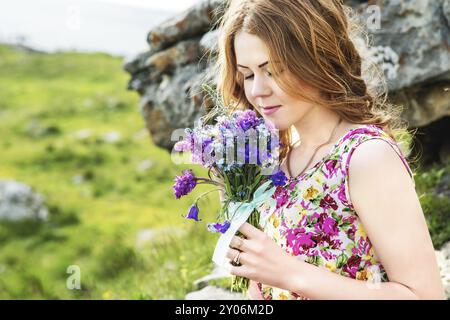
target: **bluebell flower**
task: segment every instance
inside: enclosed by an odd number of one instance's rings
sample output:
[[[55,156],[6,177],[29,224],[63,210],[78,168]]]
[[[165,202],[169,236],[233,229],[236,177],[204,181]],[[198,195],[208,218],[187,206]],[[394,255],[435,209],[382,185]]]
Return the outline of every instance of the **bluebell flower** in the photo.
[[[199,209],[196,203],[192,205],[189,210],[187,216],[184,217],[187,219],[192,219],[196,221],[200,221],[201,219],[198,218],[199,210]]]
[[[282,170],[281,170],[276,173],[270,176],[270,178],[275,186],[283,186],[286,184],[287,178],[285,174]]]
[[[210,232],[217,233],[217,232],[224,233],[227,231],[231,224],[229,221],[225,221],[223,224],[219,223],[209,223],[207,226],[207,227]]]

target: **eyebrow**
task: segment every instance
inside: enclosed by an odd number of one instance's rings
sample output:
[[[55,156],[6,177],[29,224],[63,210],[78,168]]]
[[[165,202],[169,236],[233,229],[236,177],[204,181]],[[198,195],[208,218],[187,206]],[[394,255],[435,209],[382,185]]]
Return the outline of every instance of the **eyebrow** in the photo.
[[[267,61],[263,63],[258,66],[258,68],[260,68],[268,64],[270,62],[268,61]],[[244,65],[237,64],[238,67],[241,67],[243,68],[250,69],[246,66],[242,66]]]

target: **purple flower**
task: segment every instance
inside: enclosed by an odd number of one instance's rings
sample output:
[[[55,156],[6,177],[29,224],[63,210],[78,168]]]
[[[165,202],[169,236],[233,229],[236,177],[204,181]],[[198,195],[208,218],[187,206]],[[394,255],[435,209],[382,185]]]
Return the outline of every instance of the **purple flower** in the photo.
[[[284,186],[287,180],[285,173],[281,170],[276,173],[270,176],[270,178],[275,186]]]
[[[209,223],[207,226],[209,231],[215,233],[219,232],[221,233],[225,233],[228,229],[229,228],[231,223],[229,221],[225,221],[223,224],[217,223]]]
[[[197,205],[198,204],[193,204],[190,208],[188,212],[187,216],[184,217],[187,219],[192,219],[196,221],[200,221],[202,219],[198,219],[199,209]]]
[[[192,151],[192,150],[194,143],[194,137],[192,129],[187,128],[185,131],[186,136],[185,136],[183,140],[176,142],[174,146],[174,150],[178,152]]]
[[[255,127],[260,123],[257,117],[255,112],[251,110],[246,110],[246,111],[239,115],[238,119],[237,120],[237,124],[242,130],[246,131],[251,128]]]
[[[178,152],[190,151],[191,150],[191,146],[190,142],[184,140],[177,142],[174,146],[174,150]]]
[[[174,194],[177,199],[178,199],[183,196],[186,195],[194,189],[197,183],[197,179],[193,173],[192,170],[187,170],[185,171],[184,171],[182,176],[176,176],[175,180],[175,184],[173,186]]]

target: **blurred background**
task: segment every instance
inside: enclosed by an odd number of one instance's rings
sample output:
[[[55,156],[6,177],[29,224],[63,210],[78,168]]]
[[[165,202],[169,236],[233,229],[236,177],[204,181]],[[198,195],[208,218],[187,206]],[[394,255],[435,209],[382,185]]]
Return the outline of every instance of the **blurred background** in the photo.
[[[240,298],[229,292],[229,278],[213,268],[211,259],[218,236],[207,232],[205,222],[214,220],[219,209],[219,197],[214,193],[200,201],[200,212],[203,222],[197,223],[182,218],[197,195],[209,189],[199,185],[189,196],[176,200],[172,192],[173,177],[192,167],[199,176],[207,173],[202,168],[173,163],[170,152],[174,142],[170,139],[174,129],[192,126],[194,119],[204,112],[200,84],[211,76],[207,54],[215,54],[217,33],[212,27],[227,2],[222,0],[72,0],[0,1],[0,299],[151,299]],[[372,19],[376,13],[369,6],[376,4],[380,9],[380,27],[370,31],[374,41],[372,54],[387,74],[390,99],[404,106],[403,116],[415,133],[414,147],[408,157],[415,172],[416,187],[428,224],[447,293],[450,298],[450,121],[450,3],[443,0],[398,0],[358,1],[345,1],[364,19]]]

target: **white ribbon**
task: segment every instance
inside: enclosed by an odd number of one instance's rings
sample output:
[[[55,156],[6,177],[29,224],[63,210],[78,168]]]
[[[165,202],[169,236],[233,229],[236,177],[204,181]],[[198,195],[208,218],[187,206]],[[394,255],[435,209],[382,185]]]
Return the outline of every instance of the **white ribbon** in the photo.
[[[231,217],[229,213],[233,213],[230,220],[230,225],[228,229],[219,239],[215,248],[212,260],[219,266],[226,268],[230,265],[227,263],[226,256],[227,252],[230,248],[229,246],[233,237],[242,224],[244,224],[254,210],[259,208],[262,204],[267,202],[271,205],[273,205],[275,201],[272,196],[276,189],[276,187],[266,190],[271,182],[269,179],[255,191],[253,199],[251,202],[230,202],[228,209],[227,208],[228,216]],[[260,216],[261,220],[265,217]]]

